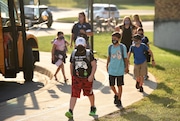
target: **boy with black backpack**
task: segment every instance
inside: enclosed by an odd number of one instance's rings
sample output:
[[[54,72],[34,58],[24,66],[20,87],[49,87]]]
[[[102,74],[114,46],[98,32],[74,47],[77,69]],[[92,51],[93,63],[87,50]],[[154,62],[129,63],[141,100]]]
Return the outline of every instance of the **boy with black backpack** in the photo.
[[[128,53],[128,58],[127,58],[129,62],[129,60],[132,52],[134,56],[134,76],[136,79],[136,88],[139,89],[140,92],[144,92],[143,87],[144,77],[146,73],[147,67],[147,62],[145,54],[146,51],[150,53],[152,58],[152,66],[155,66],[155,62],[153,54],[151,50],[143,43],[141,41],[142,38],[140,34],[135,34],[132,39],[133,39],[134,43],[133,46],[132,44]]]
[[[89,97],[91,108],[90,106],[90,111],[89,115],[91,116],[95,116],[96,114],[96,109],[94,101],[93,86],[94,75],[96,71],[97,65],[96,66],[96,61],[92,52],[88,49],[86,49],[86,40],[82,37],[78,37],[75,42],[76,49],[72,52],[70,60],[70,70],[72,78],[71,96],[70,103],[69,111],[67,111],[64,115],[70,119],[73,119],[73,112],[76,102],[77,98],[80,98],[80,94],[82,89],[83,91],[84,96],[88,96],[88,99]]]
[[[123,106],[122,105],[121,101],[122,89],[122,85],[124,85],[124,72],[128,73],[128,69],[127,54],[126,46],[124,44],[120,43],[120,40],[121,36],[119,32],[114,32],[112,35],[112,43],[109,47],[108,50],[107,67],[106,67],[109,74],[109,84],[111,88],[115,95],[114,96],[114,104],[115,104],[119,107]],[[115,85],[115,80],[118,88],[118,90],[116,90]]]

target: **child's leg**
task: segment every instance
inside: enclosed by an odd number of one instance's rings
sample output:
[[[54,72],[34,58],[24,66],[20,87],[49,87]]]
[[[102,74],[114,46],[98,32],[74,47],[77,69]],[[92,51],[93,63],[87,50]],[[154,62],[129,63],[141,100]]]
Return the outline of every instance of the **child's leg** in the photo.
[[[118,96],[118,94],[115,87],[115,78],[117,77],[109,75],[109,84],[111,89],[114,93],[114,94]]]
[[[143,76],[140,76],[139,79],[139,85],[141,88],[142,84],[143,86],[144,80]]]
[[[141,65],[140,73],[139,80],[140,80],[139,83],[140,81],[140,86],[142,86],[144,82],[144,76],[148,75],[147,74],[147,62],[146,61],[142,64]]]
[[[90,103],[91,107],[95,106],[94,102],[95,98],[94,99],[94,94],[90,96],[88,96]]]
[[[61,66],[58,66],[58,67],[54,75],[55,79],[56,81],[57,79],[57,74],[61,68]]]
[[[118,100],[121,100],[122,94],[122,85],[124,85],[124,76],[122,75],[123,76],[118,76],[117,79],[118,93]]]
[[[71,97],[70,102],[70,108],[73,112],[77,99],[77,97]]]
[[[110,86],[112,91],[114,92],[114,94],[118,96],[118,94],[116,90],[115,86]]]
[[[118,86],[118,99],[121,100],[122,94],[122,86]]]
[[[60,67],[61,67],[62,71],[61,69],[64,79],[65,80],[67,80],[65,75],[64,64],[63,62]]]

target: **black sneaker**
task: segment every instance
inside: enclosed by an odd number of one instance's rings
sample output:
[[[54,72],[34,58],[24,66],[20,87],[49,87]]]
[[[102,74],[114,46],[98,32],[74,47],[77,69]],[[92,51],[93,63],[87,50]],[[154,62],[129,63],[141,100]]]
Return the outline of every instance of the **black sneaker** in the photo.
[[[148,80],[149,78],[148,74],[147,76],[146,74],[144,77],[144,80]]]
[[[141,92],[145,92],[143,90],[143,87],[141,86],[139,91]]]
[[[141,88],[139,86],[139,82],[136,82],[136,89],[137,89]]]
[[[116,95],[114,95],[114,104],[117,104],[118,102],[118,96]]]
[[[122,107],[122,105],[121,100],[118,100],[116,106],[118,107]]]
[[[91,116],[95,116],[96,114],[96,109],[97,111],[96,107],[92,106],[89,114]]]

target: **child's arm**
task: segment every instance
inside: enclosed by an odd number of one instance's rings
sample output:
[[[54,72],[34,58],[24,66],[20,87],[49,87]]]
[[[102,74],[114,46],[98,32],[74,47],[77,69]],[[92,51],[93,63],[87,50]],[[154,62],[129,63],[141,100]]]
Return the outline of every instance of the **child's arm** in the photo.
[[[127,67],[129,71],[129,67],[130,61],[129,60],[131,56],[131,52],[128,52],[127,60],[128,66]]]
[[[74,64],[70,63],[70,70],[71,78],[73,75],[73,65]]]
[[[54,61],[55,57],[55,50],[56,46],[57,45],[53,44],[52,51],[51,50],[52,57],[52,61]]]
[[[91,63],[92,68],[90,76],[88,77],[88,81],[91,82],[94,80],[94,75],[96,71],[97,66],[96,61],[97,60],[93,60]]]
[[[110,56],[108,56],[107,61],[106,68],[108,72],[108,67],[110,60]]]

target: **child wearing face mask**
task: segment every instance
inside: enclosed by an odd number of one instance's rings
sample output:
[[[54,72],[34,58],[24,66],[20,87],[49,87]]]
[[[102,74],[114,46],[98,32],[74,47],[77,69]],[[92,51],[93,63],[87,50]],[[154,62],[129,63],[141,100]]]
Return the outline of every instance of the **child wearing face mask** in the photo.
[[[53,46],[52,49],[52,63],[58,66],[58,67],[54,75],[56,81],[58,80],[57,78],[57,74],[61,68],[62,72],[64,78],[64,82],[66,83],[68,79],[67,79],[65,75],[64,64],[66,62],[65,60],[67,56],[66,55],[67,48],[68,42],[65,40],[63,32],[62,33],[61,31],[57,33],[57,38],[52,41]]]
[[[124,73],[128,73],[128,68],[127,53],[126,46],[124,44],[120,44],[120,40],[121,36],[119,32],[114,32],[112,35],[112,45],[109,46],[108,51],[107,65],[106,67],[109,74],[109,84],[114,94],[114,104],[119,107],[122,107],[121,99],[122,91],[122,85],[124,85]],[[115,84],[116,83],[118,89],[116,91]]]
[[[117,25],[115,28],[115,31],[121,32],[122,36],[121,43],[122,43],[126,46],[127,50],[128,53],[130,47],[132,43],[132,36],[136,31],[137,27],[133,24],[130,17],[129,16],[125,16],[123,19],[122,24],[121,25]]]
[[[72,119],[73,121],[73,114],[74,108],[76,104],[78,98],[80,98],[81,91],[83,91],[83,95],[88,97],[90,102],[90,111],[89,115],[91,116],[95,116],[96,115],[95,98],[93,91],[93,85],[94,77],[96,70],[97,66],[96,64],[96,60],[94,57],[93,52],[88,49],[86,49],[87,43],[86,45],[86,40],[82,37],[78,37],[75,42],[76,49],[74,49],[71,55],[70,60],[70,71],[72,79],[71,95],[69,109],[65,114],[65,116],[69,118],[70,120]]]
[[[142,38],[140,34],[135,34],[133,37],[134,44],[133,45],[132,44],[128,53],[128,58],[127,56],[128,61],[128,63],[132,52],[134,56],[134,76],[136,80],[136,84],[135,86],[140,92],[144,92],[143,85],[144,81],[144,77],[146,74],[147,68],[147,64],[146,57],[144,53],[146,51],[147,51],[151,54],[152,60],[152,66],[155,66],[155,62],[153,54],[151,50],[143,43],[141,41]]]

